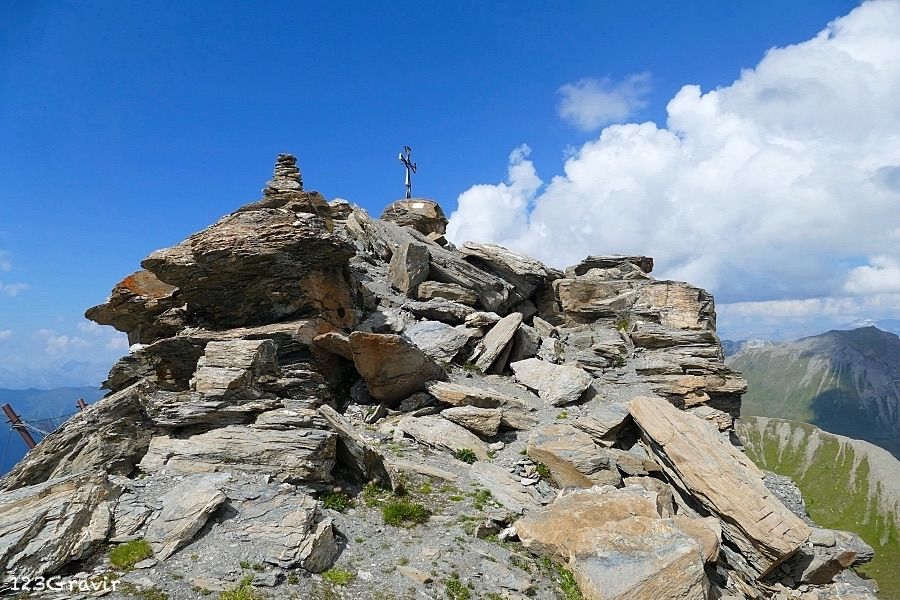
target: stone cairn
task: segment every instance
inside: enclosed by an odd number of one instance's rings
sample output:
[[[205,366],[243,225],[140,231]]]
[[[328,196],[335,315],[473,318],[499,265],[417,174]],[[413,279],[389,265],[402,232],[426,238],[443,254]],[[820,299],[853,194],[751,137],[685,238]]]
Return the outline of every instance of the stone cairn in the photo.
[[[299,192],[303,190],[301,171],[297,165],[297,160],[295,156],[291,154],[279,154],[276,161],[272,180],[268,181],[263,191],[265,196],[269,197],[287,192]]]

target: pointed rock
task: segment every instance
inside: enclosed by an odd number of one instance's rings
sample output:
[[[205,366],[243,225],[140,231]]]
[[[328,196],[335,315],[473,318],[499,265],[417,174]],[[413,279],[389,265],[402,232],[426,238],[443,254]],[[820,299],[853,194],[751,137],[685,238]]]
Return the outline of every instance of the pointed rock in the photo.
[[[399,246],[394,252],[389,265],[388,274],[392,286],[410,298],[416,297],[418,286],[427,279],[429,272],[429,252],[426,245],[407,242]]]
[[[486,372],[497,363],[496,370],[502,370],[505,364],[499,364],[498,359],[507,348],[522,321],[522,313],[511,313],[497,322],[485,336],[479,347],[470,359],[477,367]]]
[[[811,528],[792,513],[766,489],[759,470],[704,420],[679,410],[666,401],[647,397],[638,397],[630,401],[629,410],[642,431],[646,443],[657,457],[667,477],[682,495],[692,498],[722,521],[724,538],[738,549],[758,576],[765,575],[794,553],[811,535]]]

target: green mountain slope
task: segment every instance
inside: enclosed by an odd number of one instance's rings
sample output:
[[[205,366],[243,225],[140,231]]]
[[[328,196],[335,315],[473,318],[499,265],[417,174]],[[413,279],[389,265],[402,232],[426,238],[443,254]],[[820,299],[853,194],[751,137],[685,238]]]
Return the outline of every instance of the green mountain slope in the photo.
[[[792,421],[743,416],[737,423],[737,431],[750,458],[761,468],[791,477],[802,492],[810,518],[823,527],[854,531],[876,550],[875,560],[860,569],[861,574],[876,579],[881,589],[880,598],[900,600],[900,468],[900,462],[889,453],[873,444],[825,432],[811,425]]]
[[[744,348],[727,360],[728,365],[741,372],[748,381],[749,391],[742,398],[742,415],[782,418],[811,423],[824,430],[875,443],[900,457],[900,337],[871,326],[848,331],[833,331],[792,342]]]

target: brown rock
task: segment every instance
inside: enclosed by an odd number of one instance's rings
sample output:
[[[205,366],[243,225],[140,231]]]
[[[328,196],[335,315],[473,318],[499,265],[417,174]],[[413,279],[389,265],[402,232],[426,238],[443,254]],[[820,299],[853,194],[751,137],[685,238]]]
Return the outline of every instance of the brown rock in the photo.
[[[810,536],[811,530],[800,518],[794,515],[765,488],[760,471],[742,454],[705,421],[677,409],[666,401],[639,396],[629,403],[630,412],[642,431],[646,443],[658,457],[667,477],[683,495],[690,496],[722,521],[724,538],[737,548],[759,576],[766,574],[795,552]]]
[[[352,352],[350,347],[349,336],[341,332],[331,331],[316,336],[313,340],[315,345],[327,351],[352,361]]]
[[[440,414],[445,418],[456,423],[477,434],[487,437],[492,437],[496,435],[501,423],[502,413],[499,409],[493,408],[482,408],[471,406],[459,406],[443,410]]]
[[[703,558],[706,563],[714,563],[718,558],[722,532],[721,524],[716,517],[693,518],[680,514],[674,516],[673,521],[674,526],[691,537],[698,543]]]
[[[477,296],[473,291],[453,283],[445,283],[430,281],[424,281],[419,284],[417,293],[417,297],[422,300],[428,300],[434,298],[442,298],[470,306],[474,305],[477,300]]]
[[[428,392],[440,401],[455,406],[472,406],[482,408],[496,408],[507,403],[519,403],[518,399],[512,397],[496,391],[453,383],[440,381],[427,384],[426,388]]]
[[[410,342],[398,335],[353,332],[349,338],[354,363],[373,398],[390,401],[399,401],[416,392],[424,390],[428,382],[446,378],[441,367]]]
[[[89,309],[85,313],[86,318],[101,325],[110,325],[128,335],[129,344],[148,344],[165,337],[173,336],[184,325],[183,320],[166,321],[158,319],[162,314],[181,305],[177,288],[161,281],[152,273],[144,269],[128,276],[114,287],[106,303]]]
[[[380,218],[381,220],[395,223],[401,226],[410,227],[426,235],[430,233],[444,234],[448,222],[439,204],[432,200],[421,198],[414,198],[395,201],[386,207]]]

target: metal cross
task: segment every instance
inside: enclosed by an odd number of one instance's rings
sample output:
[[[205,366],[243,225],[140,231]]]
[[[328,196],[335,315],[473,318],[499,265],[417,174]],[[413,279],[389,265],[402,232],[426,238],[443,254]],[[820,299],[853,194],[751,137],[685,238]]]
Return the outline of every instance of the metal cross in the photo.
[[[405,157],[403,152],[401,152],[398,158],[405,165],[405,179],[406,199],[412,198],[412,185],[411,174],[416,172],[417,166],[415,162],[411,162],[411,148],[408,146],[404,146]]]

